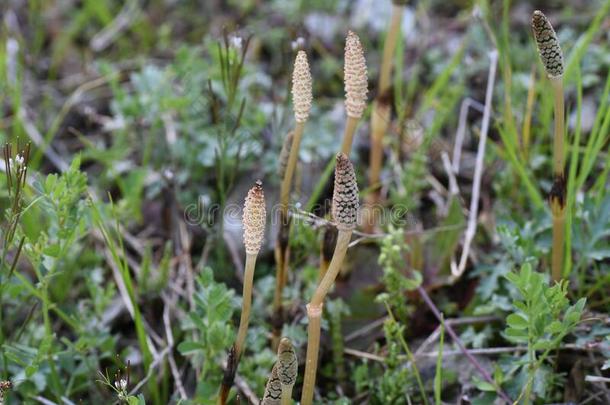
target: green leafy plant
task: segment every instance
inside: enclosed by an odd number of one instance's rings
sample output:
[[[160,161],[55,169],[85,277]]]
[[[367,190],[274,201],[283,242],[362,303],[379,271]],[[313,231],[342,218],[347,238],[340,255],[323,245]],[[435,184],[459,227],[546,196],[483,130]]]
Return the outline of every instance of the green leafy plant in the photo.
[[[516,343],[523,343],[527,345],[527,356],[523,364],[523,369],[527,374],[526,382],[519,397],[527,404],[532,400],[532,391],[535,378],[551,351],[557,348],[563,340],[575,327],[580,321],[586,302],[586,298],[581,298],[574,305],[570,305],[567,296],[568,283],[563,280],[548,288],[544,275],[533,271],[530,264],[526,263],[521,268],[519,273],[509,273],[506,277],[517,289],[521,297],[513,303],[515,311],[506,318],[507,326],[505,333],[507,339]]]
[[[217,391],[222,377],[222,370],[220,366],[220,357],[232,344],[235,335],[232,326],[227,322],[238,307],[234,291],[227,288],[225,284],[214,281],[212,268],[205,268],[197,279],[197,290],[194,296],[195,308],[183,321],[182,328],[187,334],[184,339],[178,346],[178,350],[184,355],[190,357],[194,367],[199,371],[199,377],[196,393],[196,400],[203,404],[215,404]]]

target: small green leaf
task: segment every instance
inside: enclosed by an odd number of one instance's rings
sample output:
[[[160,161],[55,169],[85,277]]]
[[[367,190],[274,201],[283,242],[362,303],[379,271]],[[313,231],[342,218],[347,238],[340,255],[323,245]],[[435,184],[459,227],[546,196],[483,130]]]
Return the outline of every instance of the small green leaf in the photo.
[[[516,329],[523,330],[527,328],[528,326],[528,320],[523,316],[519,314],[510,314],[507,318],[507,323],[511,328]]]
[[[564,329],[564,325],[559,321],[556,320],[552,322],[546,327],[545,331],[552,334],[557,334],[563,331]]]
[[[552,347],[551,342],[547,340],[540,340],[534,344],[533,347],[534,350],[546,350]]]
[[[204,346],[199,342],[189,341],[183,341],[185,342],[181,342],[178,346],[178,350],[184,355],[190,354],[199,351],[204,350]]]

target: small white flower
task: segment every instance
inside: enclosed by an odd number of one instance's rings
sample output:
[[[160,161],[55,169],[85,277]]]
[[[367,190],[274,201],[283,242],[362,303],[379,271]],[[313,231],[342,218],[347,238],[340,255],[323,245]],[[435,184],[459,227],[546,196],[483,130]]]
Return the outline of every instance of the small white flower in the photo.
[[[23,165],[24,161],[24,157],[19,154],[17,154],[15,158],[16,163],[20,166]]]
[[[125,391],[127,387],[127,381],[124,379],[119,379],[121,380],[116,380],[114,383],[115,387],[120,391]]]
[[[241,50],[243,45],[243,38],[239,36],[235,35],[233,35],[229,38],[229,42],[230,46],[231,46],[237,50]]]

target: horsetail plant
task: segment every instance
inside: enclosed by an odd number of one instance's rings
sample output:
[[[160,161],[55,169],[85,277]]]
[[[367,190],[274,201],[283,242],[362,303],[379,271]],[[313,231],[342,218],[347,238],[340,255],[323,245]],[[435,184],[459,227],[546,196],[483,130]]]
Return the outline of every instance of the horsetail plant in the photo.
[[[369,196],[368,207],[374,207],[379,203],[380,197],[380,174],[382,165],[383,153],[383,138],[388,129],[391,116],[391,84],[392,60],[400,30],[402,16],[406,2],[394,0],[393,3],[391,20],[389,29],[386,36],[383,51],[383,56],[379,75],[378,92],[373,104],[371,116],[371,133],[370,138],[371,146],[369,162],[369,186],[373,189]],[[364,223],[368,231],[372,231],[377,221],[374,210],[368,209],[367,219]]]
[[[344,55],[344,75],[345,105],[347,117],[341,152],[348,156],[350,153],[354,134],[358,123],[363,114],[366,105],[368,89],[367,69],[364,51],[359,38],[354,32],[349,31],[346,40]]]
[[[241,317],[236,340],[230,352],[226,371],[220,389],[218,401],[219,404],[225,404],[237,370],[241,354],[243,353],[251,309],[253,278],[256,260],[263,242],[264,236],[266,217],[266,211],[264,193],[260,179],[249,191],[245,200],[243,212],[243,236],[246,254],[246,259],[243,286],[243,297]]]
[[[315,384],[320,340],[321,319],[323,303],[337,276],[347,251],[353,230],[356,226],[359,206],[358,189],[354,168],[348,157],[343,153],[339,153],[336,158],[335,177],[332,206],[332,216],[338,230],[338,236],[333,256],[327,271],[317,287],[311,300],[307,305],[308,327],[308,337],[305,372],[301,401],[302,405],[312,405]]]
[[[564,102],[563,79],[564,67],[563,56],[557,36],[552,26],[545,15],[537,9],[533,14],[531,24],[539,55],[553,89],[554,103],[554,121],[553,169],[554,179],[552,188],[549,197],[549,204],[551,209],[553,226],[552,237],[552,281],[559,281],[562,277],[564,257],[565,233],[566,189],[566,182],[564,172],[565,161],[564,144]]]
[[[345,104],[347,119],[342,142],[341,153],[349,156],[352,148],[353,138],[357,125],[363,114],[366,107],[368,88],[367,67],[363,48],[359,38],[353,31],[349,31],[346,40],[344,55],[344,76]],[[323,236],[319,274],[321,280],[328,269],[329,263],[329,258],[327,253],[333,251],[335,242],[337,238],[335,227],[325,227]],[[323,178],[328,178],[330,175],[330,170],[323,174]]]
[[[312,78],[306,53],[301,50],[297,54],[294,64],[292,79],[292,92],[294,115],[296,123],[294,130],[287,136],[287,140],[284,144],[280,158],[280,169],[283,173],[283,177],[280,190],[280,219],[275,249],[276,273],[276,283],[273,304],[273,313],[275,317],[273,335],[273,348],[277,347],[277,343],[281,332],[282,317],[281,312],[281,300],[283,288],[286,282],[289,251],[288,237],[290,229],[290,222],[288,214],[288,206],[293,176],[298,158],[299,148],[305,124],[308,119],[312,102]],[[285,164],[281,163],[286,160]]]
[[[291,403],[292,395],[292,391],[295,384],[298,372],[298,362],[295,350],[289,338],[282,338],[278,347],[278,376],[280,380],[282,394],[281,395],[281,405],[288,405]]]

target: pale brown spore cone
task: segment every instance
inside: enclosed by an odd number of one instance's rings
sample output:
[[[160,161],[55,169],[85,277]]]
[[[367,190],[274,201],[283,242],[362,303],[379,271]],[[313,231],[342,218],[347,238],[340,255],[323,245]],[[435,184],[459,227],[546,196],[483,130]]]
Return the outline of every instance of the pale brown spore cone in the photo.
[[[531,24],[540,57],[548,76],[552,78],[562,76],[564,71],[564,64],[562,51],[556,34],[552,26],[545,15],[540,10],[535,10],[532,16]]]
[[[347,115],[354,118],[361,118],[363,114],[366,105],[368,89],[367,68],[363,48],[357,35],[353,32],[349,30],[346,40],[344,59],[344,75],[345,97],[345,103]]]
[[[296,122],[303,123],[307,121],[310,111],[312,103],[312,78],[306,53],[302,50],[298,52],[294,63],[294,67],[292,77],[292,93],[294,113]]]
[[[273,367],[265,388],[264,395],[260,405],[280,405],[281,401],[282,391],[280,379],[278,375],[278,362]]]
[[[335,177],[332,205],[332,215],[335,223],[339,230],[352,230],[356,227],[359,207],[359,193],[354,168],[348,157],[344,153],[339,153],[336,158]]]
[[[282,338],[278,347],[278,374],[282,386],[295,386],[298,370],[298,362],[295,350],[291,342],[288,338]]]
[[[262,182],[258,180],[255,185],[249,191],[245,201],[243,213],[243,235],[245,248],[247,254],[258,254],[264,239],[264,235],[266,219],[266,211],[264,194],[262,186]]]

